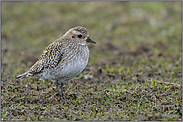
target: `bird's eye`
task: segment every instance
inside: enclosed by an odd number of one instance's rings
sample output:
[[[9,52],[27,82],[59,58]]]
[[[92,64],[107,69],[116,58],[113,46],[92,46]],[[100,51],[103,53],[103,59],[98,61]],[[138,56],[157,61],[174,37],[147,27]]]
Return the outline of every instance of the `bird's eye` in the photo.
[[[80,37],[78,38],[81,38],[83,36],[80,34],[76,36]]]

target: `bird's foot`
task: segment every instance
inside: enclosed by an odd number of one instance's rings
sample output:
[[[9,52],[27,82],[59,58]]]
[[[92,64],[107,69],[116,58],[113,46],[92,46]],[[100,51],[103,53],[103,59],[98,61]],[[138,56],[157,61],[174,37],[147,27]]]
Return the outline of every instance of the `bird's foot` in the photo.
[[[49,100],[53,98],[53,97],[57,95],[57,94],[56,92],[53,96],[49,97]]]
[[[62,101],[63,100],[65,99],[65,96],[62,96],[60,97]]]
[[[53,96],[49,97],[49,100],[55,97],[56,96],[61,96],[60,99],[60,100],[64,100],[65,98],[65,96],[58,94],[60,93],[55,93]]]

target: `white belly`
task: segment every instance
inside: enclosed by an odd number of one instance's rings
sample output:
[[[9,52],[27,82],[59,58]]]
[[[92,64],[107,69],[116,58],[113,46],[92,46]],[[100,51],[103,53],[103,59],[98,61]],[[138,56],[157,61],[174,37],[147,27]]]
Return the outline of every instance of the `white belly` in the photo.
[[[89,55],[87,55],[83,57],[78,56],[75,60],[67,62],[61,67],[63,68],[59,68],[47,71],[48,72],[43,73],[42,78],[41,76],[40,80],[46,79],[51,80],[53,81],[58,80],[63,82],[69,79],[71,79],[76,76],[80,74],[84,69],[88,63]]]
[[[70,77],[74,77],[78,75],[83,71],[86,66],[88,62],[88,58],[86,61],[81,60],[79,61],[74,61],[70,63],[69,63],[65,66],[64,67],[60,73],[61,78],[62,77],[66,77],[66,76]]]

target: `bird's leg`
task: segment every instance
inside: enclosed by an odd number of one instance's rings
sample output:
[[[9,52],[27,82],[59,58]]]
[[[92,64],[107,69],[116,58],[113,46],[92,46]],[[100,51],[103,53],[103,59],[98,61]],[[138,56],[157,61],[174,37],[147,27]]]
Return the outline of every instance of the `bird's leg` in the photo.
[[[61,81],[61,94],[59,88],[59,84],[57,80],[55,82],[56,87],[58,92],[61,97],[62,101],[64,99],[63,92],[63,83]]]
[[[61,99],[65,99],[63,92],[63,85],[64,85],[62,81],[61,84]]]
[[[59,89],[59,85],[57,80],[56,79],[55,83],[57,90],[59,94],[60,96],[61,94]]]

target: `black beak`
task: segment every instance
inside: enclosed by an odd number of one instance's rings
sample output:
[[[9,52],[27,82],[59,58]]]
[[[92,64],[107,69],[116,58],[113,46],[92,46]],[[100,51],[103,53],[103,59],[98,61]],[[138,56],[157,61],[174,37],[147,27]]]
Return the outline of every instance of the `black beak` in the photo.
[[[86,41],[89,43],[95,43],[96,45],[96,42],[89,37],[88,37]]]

